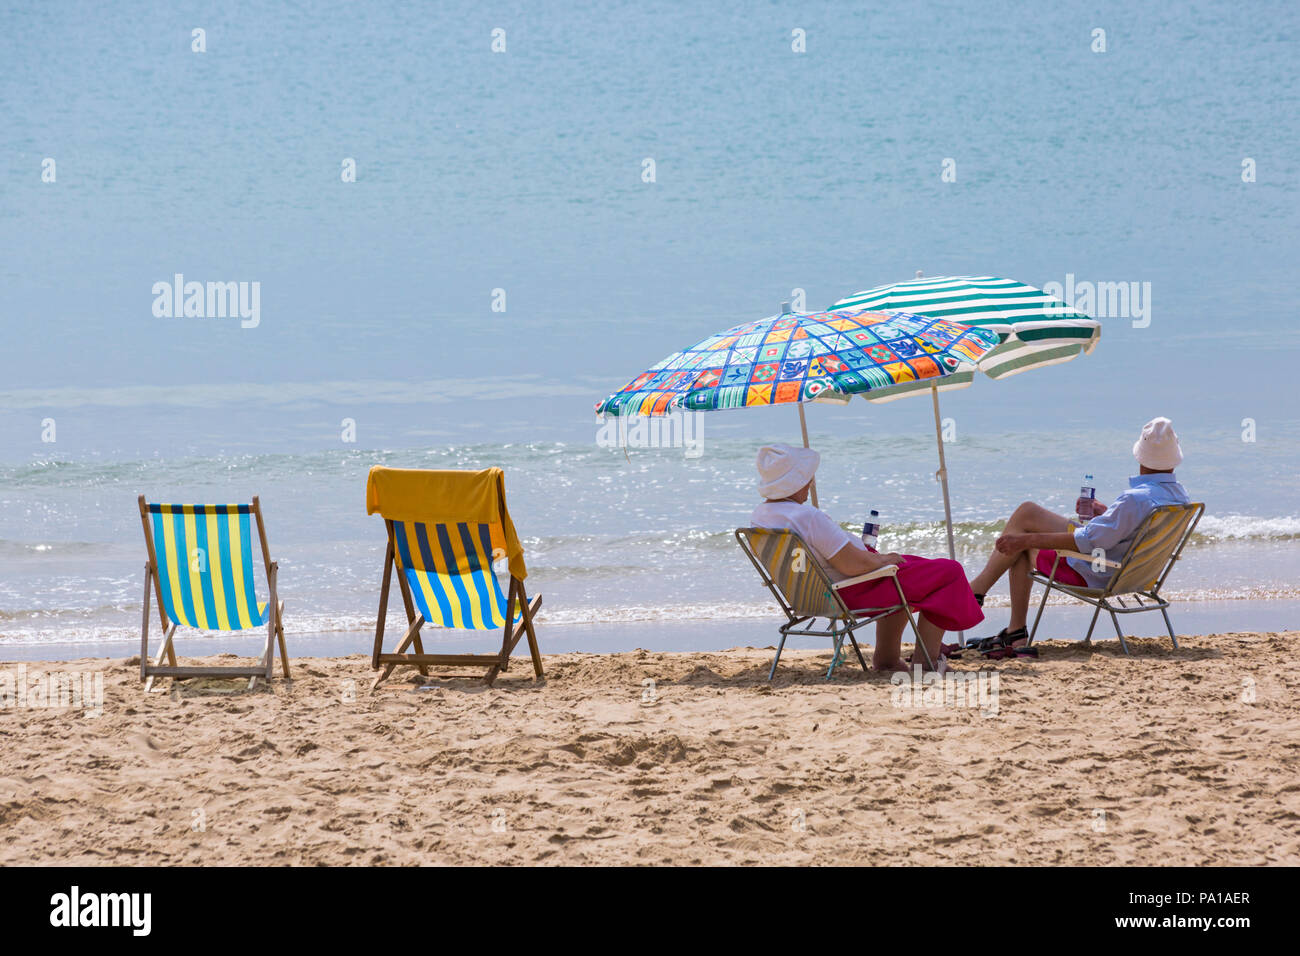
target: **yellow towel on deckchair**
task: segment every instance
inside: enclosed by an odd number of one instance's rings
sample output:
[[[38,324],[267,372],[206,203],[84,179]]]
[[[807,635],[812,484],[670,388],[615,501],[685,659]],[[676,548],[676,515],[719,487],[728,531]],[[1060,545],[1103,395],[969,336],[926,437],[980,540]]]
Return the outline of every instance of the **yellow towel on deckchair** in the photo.
[[[367,514],[379,513],[386,519],[399,522],[420,522],[432,525],[466,522],[490,525],[493,547],[500,547],[505,551],[511,575],[521,580],[527,577],[523,549],[505,504],[503,469],[493,467],[478,471],[404,469],[375,466],[369,472],[366,492]]]

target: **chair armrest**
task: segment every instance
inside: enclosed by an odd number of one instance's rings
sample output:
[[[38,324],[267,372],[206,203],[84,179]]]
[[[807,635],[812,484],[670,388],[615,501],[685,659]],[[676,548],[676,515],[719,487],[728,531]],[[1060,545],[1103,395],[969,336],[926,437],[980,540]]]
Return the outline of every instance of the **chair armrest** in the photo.
[[[1075,558],[1090,563],[1100,560],[1103,565],[1112,569],[1120,569],[1121,563],[1105,559],[1094,558],[1093,556],[1074,551],[1058,549],[1056,553],[1063,557]]]
[[[895,564],[889,564],[870,572],[850,578],[832,585],[837,590],[853,585],[896,575],[899,567]]]

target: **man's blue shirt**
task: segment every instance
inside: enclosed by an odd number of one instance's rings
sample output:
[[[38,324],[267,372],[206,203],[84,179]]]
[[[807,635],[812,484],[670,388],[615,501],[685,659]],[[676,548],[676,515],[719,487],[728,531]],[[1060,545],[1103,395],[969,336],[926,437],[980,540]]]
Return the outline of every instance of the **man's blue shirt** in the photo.
[[[1092,554],[1095,549],[1102,549],[1107,560],[1122,561],[1137,531],[1145,519],[1159,506],[1189,503],[1190,498],[1173,473],[1157,473],[1134,476],[1129,479],[1130,488],[1119,495],[1106,512],[1074,531],[1076,550],[1084,554]],[[1068,564],[1081,574],[1091,588],[1105,588],[1114,571],[1108,567],[1101,573],[1094,571],[1091,562],[1069,557]]]

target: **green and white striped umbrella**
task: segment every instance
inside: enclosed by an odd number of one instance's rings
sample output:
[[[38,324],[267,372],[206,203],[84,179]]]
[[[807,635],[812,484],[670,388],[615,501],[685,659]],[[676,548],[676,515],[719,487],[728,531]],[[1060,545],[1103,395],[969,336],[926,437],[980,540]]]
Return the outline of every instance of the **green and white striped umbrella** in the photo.
[[[1032,369],[1064,362],[1094,349],[1100,337],[1100,323],[1042,290],[1013,280],[993,276],[919,277],[915,279],[858,292],[835,303],[831,311],[868,309],[874,312],[904,311],[996,331],[1001,342],[978,361],[978,370],[997,380]],[[976,372],[964,369],[937,382],[909,382],[864,394],[865,400],[878,403],[928,391],[932,398],[939,463],[936,477],[942,486],[949,555],[955,557],[951,507],[941,425],[938,392],[968,387]]]
[[[905,311],[997,331],[1001,343],[978,362],[978,369],[996,380],[1028,370],[1063,362],[1094,349],[1100,337],[1100,323],[1040,289],[1009,279],[991,276],[923,277],[855,293],[835,303],[831,310]],[[920,382],[870,395],[871,401],[887,401],[931,387]],[[940,390],[966,387],[974,379],[973,371],[945,380]]]

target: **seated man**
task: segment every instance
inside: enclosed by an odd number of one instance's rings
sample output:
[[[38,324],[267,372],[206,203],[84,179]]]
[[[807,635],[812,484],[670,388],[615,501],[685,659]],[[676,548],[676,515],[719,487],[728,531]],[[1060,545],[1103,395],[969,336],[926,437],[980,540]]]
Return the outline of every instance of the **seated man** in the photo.
[[[945,631],[970,628],[984,619],[958,562],[947,559],[927,559],[911,555],[879,554],[854,538],[827,514],[806,503],[820,456],[815,450],[784,445],[763,446],[758,452],[759,492],[766,500],[755,508],[750,519],[754,526],[779,530],[794,530],[814,552],[834,584],[890,564],[898,565],[897,579],[909,604],[919,612],[918,630],[932,661],[941,662],[942,637]],[[878,670],[908,670],[900,658],[901,641],[907,618],[900,610],[877,622],[877,636],[872,665]],[[839,592],[847,607],[856,611],[892,606],[898,601],[895,585],[887,578],[852,585]]]
[[[1122,561],[1141,523],[1160,505],[1189,503],[1189,495],[1173,474],[1183,457],[1177,436],[1169,419],[1161,417],[1146,423],[1132,451],[1140,466],[1140,475],[1130,478],[1130,487],[1108,508],[1099,502],[1093,502],[1095,517],[1083,526],[1031,502],[1022,503],[1009,518],[983,571],[970,584],[981,606],[985,595],[1005,572],[1010,574],[1011,615],[1009,625],[987,643],[994,648],[1019,646],[1028,640],[1026,621],[1032,583],[1031,566],[1044,575],[1050,575],[1057,550],[1070,550],[1089,555],[1099,550],[1107,560]],[[1056,567],[1056,581],[1080,587],[1105,588],[1113,571],[1108,568],[1094,570],[1092,562],[1068,557]]]

